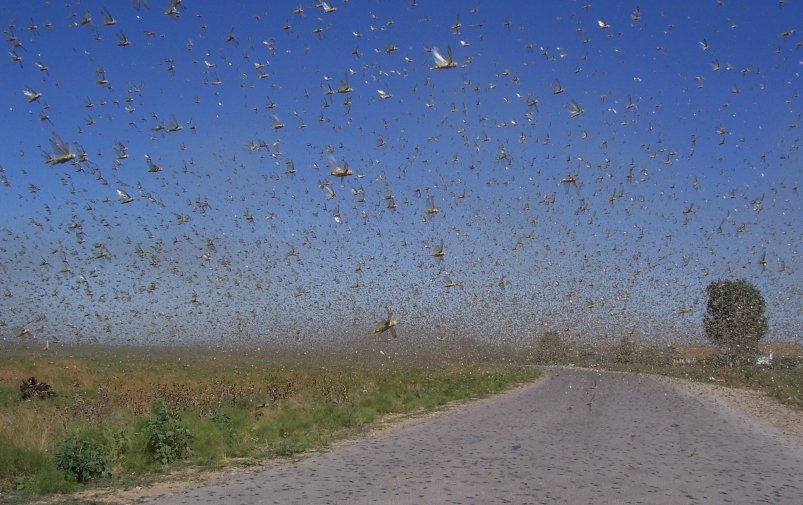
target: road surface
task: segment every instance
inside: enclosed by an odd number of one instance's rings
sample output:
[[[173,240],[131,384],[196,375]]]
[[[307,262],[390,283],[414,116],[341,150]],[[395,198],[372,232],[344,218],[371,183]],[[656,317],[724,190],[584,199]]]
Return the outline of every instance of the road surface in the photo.
[[[237,476],[229,480],[150,499],[152,505],[259,504],[624,504],[803,504],[803,450],[778,432],[735,411],[658,379],[630,374],[557,368],[536,384],[414,424],[382,432],[378,435],[322,453]]]

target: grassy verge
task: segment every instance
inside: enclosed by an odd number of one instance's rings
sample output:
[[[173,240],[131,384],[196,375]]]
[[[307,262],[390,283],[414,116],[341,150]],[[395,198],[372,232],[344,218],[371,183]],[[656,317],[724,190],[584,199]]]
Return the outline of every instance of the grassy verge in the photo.
[[[342,359],[306,358],[163,349],[134,351],[5,353],[0,358],[0,500],[21,501],[39,495],[70,492],[92,486],[130,486],[179,467],[213,468],[230,463],[289,456],[326,446],[336,440],[359,434],[387,416],[432,410],[453,401],[485,396],[538,377],[537,369],[506,364],[492,364],[474,359]],[[46,399],[20,400],[19,384],[30,376],[51,384],[59,395]]]
[[[630,364],[612,364],[608,363],[600,366],[605,369],[649,373],[693,380],[699,382],[712,383],[728,387],[743,388],[748,388],[764,392],[769,396],[783,404],[799,410],[803,410],[803,368],[770,368],[753,366],[731,367],[709,364],[679,365],[666,365],[634,363]]]

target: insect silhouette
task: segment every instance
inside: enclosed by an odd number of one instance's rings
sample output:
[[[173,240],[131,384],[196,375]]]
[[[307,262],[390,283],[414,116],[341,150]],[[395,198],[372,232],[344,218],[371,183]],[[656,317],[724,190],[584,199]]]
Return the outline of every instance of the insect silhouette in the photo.
[[[397,338],[397,334],[395,328],[399,322],[393,318],[393,314],[389,307],[386,308],[387,317],[383,319],[379,320],[378,324],[374,328],[372,332],[375,334],[387,332],[394,338]]]

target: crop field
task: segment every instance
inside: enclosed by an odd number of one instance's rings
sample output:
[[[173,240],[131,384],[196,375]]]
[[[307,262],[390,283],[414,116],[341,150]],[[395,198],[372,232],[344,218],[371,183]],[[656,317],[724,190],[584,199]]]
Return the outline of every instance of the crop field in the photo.
[[[92,486],[122,486],[145,482],[173,469],[191,467],[205,468],[254,464],[265,458],[286,457],[326,447],[334,441],[366,432],[387,416],[419,413],[437,409],[451,402],[481,397],[539,377],[537,369],[513,363],[513,358],[498,350],[474,348],[460,353],[422,352],[406,355],[391,349],[377,353],[365,349],[315,354],[235,349],[83,347],[52,347],[47,351],[11,347],[0,359],[0,497],[64,493]],[[30,377],[49,385],[56,394],[50,397],[22,399],[20,385]]]

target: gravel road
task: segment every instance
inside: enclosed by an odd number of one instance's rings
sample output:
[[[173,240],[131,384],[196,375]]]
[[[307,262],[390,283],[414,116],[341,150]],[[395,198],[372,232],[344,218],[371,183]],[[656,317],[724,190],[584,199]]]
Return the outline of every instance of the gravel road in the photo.
[[[803,504],[803,449],[771,426],[675,384],[646,376],[575,369],[554,369],[538,383],[420,422],[379,433],[366,439],[301,459],[238,475],[230,479],[174,494],[149,498],[148,504],[480,504],[501,503],[524,504],[653,504],[759,504]]]

